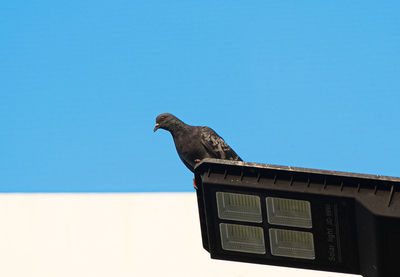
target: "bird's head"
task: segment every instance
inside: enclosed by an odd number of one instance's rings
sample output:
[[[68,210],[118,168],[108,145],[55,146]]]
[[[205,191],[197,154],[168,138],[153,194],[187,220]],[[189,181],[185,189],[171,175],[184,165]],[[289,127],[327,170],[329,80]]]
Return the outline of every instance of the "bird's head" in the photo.
[[[173,129],[180,120],[173,115],[168,113],[165,113],[158,115],[156,119],[156,123],[154,128],[153,130],[154,132],[161,128],[169,131],[173,131]]]

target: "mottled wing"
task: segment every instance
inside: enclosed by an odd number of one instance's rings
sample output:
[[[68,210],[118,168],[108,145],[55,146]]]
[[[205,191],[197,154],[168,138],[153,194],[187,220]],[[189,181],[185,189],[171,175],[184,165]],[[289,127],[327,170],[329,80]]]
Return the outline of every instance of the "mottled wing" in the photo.
[[[231,160],[242,161],[242,160],[231,148],[214,130],[208,127],[201,127],[201,142],[204,147],[209,155],[214,158],[221,159]]]

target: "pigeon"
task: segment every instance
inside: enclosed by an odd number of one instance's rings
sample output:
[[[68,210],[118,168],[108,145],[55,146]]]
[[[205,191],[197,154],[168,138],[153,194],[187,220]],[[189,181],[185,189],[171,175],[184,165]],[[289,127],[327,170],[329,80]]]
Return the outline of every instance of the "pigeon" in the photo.
[[[172,114],[164,113],[157,116],[155,126],[153,132],[157,131],[159,129],[164,129],[170,132],[173,138],[178,155],[187,168],[193,172],[196,164],[205,158],[212,158],[228,160],[243,161],[228,144],[211,128],[204,126],[192,126],[186,124]]]

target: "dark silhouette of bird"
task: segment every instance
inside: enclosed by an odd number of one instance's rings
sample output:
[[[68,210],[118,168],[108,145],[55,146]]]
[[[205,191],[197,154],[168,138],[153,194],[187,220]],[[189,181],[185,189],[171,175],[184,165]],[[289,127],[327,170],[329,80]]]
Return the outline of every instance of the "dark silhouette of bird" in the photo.
[[[194,166],[204,158],[212,158],[228,160],[243,161],[228,144],[211,128],[204,126],[192,126],[186,124],[172,114],[164,113],[157,116],[155,126],[153,132],[157,131],[159,129],[164,129],[170,132],[173,138],[178,155],[188,169],[194,172]]]

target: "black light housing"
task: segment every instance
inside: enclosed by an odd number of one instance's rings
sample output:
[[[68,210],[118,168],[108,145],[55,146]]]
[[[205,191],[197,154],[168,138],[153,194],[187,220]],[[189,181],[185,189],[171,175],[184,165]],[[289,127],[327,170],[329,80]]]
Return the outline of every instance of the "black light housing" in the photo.
[[[271,165],[212,159],[204,159],[195,168],[196,185],[203,246],[210,253],[211,258],[236,261],[356,274],[360,274],[365,277],[400,276],[400,268],[397,264],[400,256],[400,178],[362,174]]]

